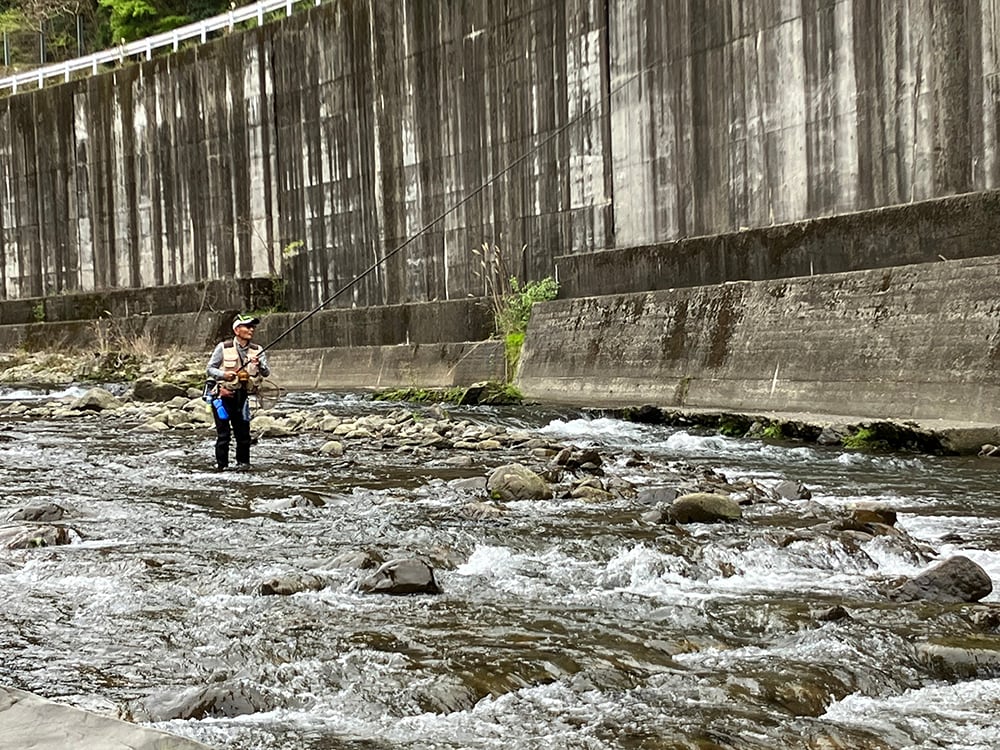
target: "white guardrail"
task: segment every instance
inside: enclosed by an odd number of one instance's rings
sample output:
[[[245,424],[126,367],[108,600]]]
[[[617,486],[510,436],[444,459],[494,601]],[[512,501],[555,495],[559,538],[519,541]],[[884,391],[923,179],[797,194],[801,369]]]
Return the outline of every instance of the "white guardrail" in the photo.
[[[263,25],[265,15],[284,8],[286,17],[292,15],[294,6],[307,2],[311,5],[319,6],[323,0],[263,0],[257,3],[233,9],[222,15],[184,26],[163,33],[86,56],[42,67],[0,79],[0,94],[7,90],[15,95],[20,87],[35,84],[41,89],[47,80],[61,77],[67,83],[75,72],[87,70],[94,75],[98,74],[100,66],[119,63],[137,56],[150,60],[154,51],[169,47],[176,53],[180,44],[191,39],[197,39],[202,43],[206,42],[210,33],[224,29],[232,32],[236,24],[256,19],[257,25]]]

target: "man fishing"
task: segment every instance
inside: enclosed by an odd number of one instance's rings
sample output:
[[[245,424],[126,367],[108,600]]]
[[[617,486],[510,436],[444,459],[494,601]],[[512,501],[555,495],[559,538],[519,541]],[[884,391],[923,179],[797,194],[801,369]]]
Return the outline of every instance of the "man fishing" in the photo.
[[[248,396],[257,390],[262,379],[270,375],[266,354],[261,346],[251,342],[260,320],[254,316],[241,314],[236,316],[232,324],[234,335],[233,339],[220,342],[212,352],[206,370],[213,397],[213,414],[217,435],[215,449],[217,467],[221,472],[229,466],[229,449],[232,436],[236,437],[236,471],[242,471],[250,469],[250,418]]]

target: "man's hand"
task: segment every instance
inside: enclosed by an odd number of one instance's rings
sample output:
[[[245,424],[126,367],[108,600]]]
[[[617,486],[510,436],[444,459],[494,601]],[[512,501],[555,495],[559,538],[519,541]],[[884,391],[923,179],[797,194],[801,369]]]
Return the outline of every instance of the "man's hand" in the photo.
[[[237,373],[233,370],[226,370],[224,374],[224,379],[227,381],[234,381],[237,377]]]

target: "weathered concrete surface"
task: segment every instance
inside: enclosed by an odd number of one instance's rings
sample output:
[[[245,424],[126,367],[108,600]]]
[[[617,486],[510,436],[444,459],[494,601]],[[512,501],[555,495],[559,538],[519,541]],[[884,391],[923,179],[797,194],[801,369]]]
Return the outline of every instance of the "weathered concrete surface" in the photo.
[[[354,309],[321,310],[305,320],[305,313],[283,313],[261,314],[262,322],[257,333],[257,341],[265,346],[283,335],[277,345],[284,349],[328,347],[381,346],[453,343],[489,339],[493,328],[492,313],[481,299],[466,299],[457,301]],[[255,308],[212,309],[196,308],[192,311],[172,314],[138,314],[100,319],[6,325],[0,323],[0,352],[21,348],[36,351],[58,347],[63,348],[113,349],[146,338],[158,347],[174,347],[198,351],[211,348],[221,339],[232,335],[231,323],[235,313]],[[294,330],[283,336],[294,325]]]
[[[505,361],[503,341],[477,342],[399,345],[394,346],[342,347],[315,349],[274,350],[269,356],[274,381],[284,388],[296,390],[359,390],[397,388],[447,388],[466,385],[485,380],[504,380]]]
[[[556,260],[561,297],[582,297],[714,284],[740,280],[758,280],[880,268],[946,259],[951,260],[996,254],[1000,227],[1000,192],[991,190],[963,195],[717,235],[689,238],[655,245],[560,256]]]
[[[105,318],[124,319],[129,317],[218,310],[257,310],[277,307],[280,302],[276,295],[274,280],[270,278],[236,279],[229,278],[191,284],[138,288],[110,289],[97,292],[76,292],[36,298],[28,298],[0,301],[0,325],[87,320]]]
[[[76,291],[183,284],[228,277],[283,276],[292,309],[309,309],[425,228],[429,229],[335,303],[339,308],[453,299],[484,292],[473,250],[485,241],[501,245],[511,272],[530,280],[553,274],[555,256],[670,241],[1000,187],[997,123],[1000,119],[1000,0],[950,0],[694,3],[683,0],[510,0],[499,4],[474,0],[361,0],[328,4],[261,28],[231,34],[205,45],[99,76],[0,99],[0,298],[26,298]]]
[[[505,380],[504,342],[489,339],[493,327],[492,312],[480,299],[353,309],[323,310],[304,320],[304,313],[264,313],[255,340],[267,347],[276,380],[282,387],[330,390],[411,387],[451,387],[486,380]],[[81,350],[81,357],[147,343],[150,352],[175,348],[206,356],[218,341],[232,336],[231,323],[236,310],[205,310],[198,312],[0,326],[0,352],[21,349],[36,351],[59,349]]]
[[[208,746],[156,730],[139,726],[53,702],[24,691],[0,687],[0,750],[208,750]]]
[[[526,339],[516,384],[527,397],[545,401],[596,405],[651,404],[746,411],[763,410],[928,419],[939,418],[1000,425],[1000,303],[995,296],[1000,277],[999,258],[981,258],[831,275],[563,300],[536,305]]]

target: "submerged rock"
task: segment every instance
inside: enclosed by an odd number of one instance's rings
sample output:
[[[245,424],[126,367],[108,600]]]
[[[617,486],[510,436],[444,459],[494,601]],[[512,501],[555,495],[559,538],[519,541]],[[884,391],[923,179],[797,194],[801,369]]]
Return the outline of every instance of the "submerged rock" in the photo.
[[[285,596],[306,591],[318,591],[325,587],[326,582],[318,576],[307,574],[290,573],[271,577],[260,583],[257,588],[257,592],[263,596]]]
[[[179,719],[183,720],[243,716],[264,710],[268,707],[264,694],[256,688],[243,682],[210,685],[178,691],[168,691],[155,694],[128,705],[123,711],[123,718],[133,721],[158,722]]]

